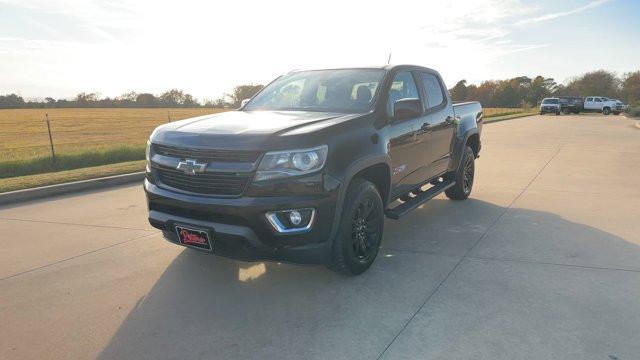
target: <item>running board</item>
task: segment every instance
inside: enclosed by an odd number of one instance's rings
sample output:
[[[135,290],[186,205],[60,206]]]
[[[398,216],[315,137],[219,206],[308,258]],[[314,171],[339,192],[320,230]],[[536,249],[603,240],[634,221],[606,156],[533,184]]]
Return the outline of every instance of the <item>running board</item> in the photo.
[[[420,193],[416,196],[409,200],[391,209],[386,210],[385,213],[386,217],[396,220],[410,212],[429,200],[453,186],[455,185],[455,181],[451,181],[446,183],[441,183],[432,187],[425,191]]]

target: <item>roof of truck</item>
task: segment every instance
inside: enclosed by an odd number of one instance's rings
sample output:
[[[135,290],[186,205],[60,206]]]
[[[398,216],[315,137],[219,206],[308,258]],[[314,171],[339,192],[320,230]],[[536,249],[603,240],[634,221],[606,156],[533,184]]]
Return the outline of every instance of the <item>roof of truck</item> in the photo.
[[[422,66],[418,65],[406,64],[387,64],[385,65],[361,66],[353,66],[318,68],[306,68],[296,69],[289,71],[289,73],[305,71],[310,71],[333,70],[337,70],[358,69],[376,69],[391,70],[395,68],[402,67],[409,67],[420,68],[432,71],[436,71],[435,70]]]

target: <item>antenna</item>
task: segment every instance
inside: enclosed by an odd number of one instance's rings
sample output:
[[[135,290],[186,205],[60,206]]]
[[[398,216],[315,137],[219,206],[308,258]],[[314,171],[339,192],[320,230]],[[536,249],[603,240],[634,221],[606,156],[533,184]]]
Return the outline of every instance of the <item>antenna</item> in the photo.
[[[390,63],[392,53],[390,52],[388,57],[387,64],[388,66]]]

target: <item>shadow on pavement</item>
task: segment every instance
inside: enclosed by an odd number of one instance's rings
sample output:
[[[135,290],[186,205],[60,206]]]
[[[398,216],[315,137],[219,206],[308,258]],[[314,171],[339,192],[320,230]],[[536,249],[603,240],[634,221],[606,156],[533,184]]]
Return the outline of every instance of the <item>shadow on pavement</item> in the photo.
[[[100,355],[101,358],[292,358],[376,358],[468,250],[505,209],[487,202],[473,199],[461,202],[436,199],[399,222],[387,223],[383,249],[371,270],[358,277],[343,277],[321,267],[307,267],[268,263],[243,263],[186,249],[175,258],[149,293],[138,302]],[[499,243],[513,254],[523,249],[534,252],[533,256],[545,257],[550,246],[557,251],[579,247],[570,251],[601,251],[605,254],[626,254],[628,259],[640,260],[640,247],[621,238],[594,228],[565,220],[553,214],[514,208],[502,219],[514,224],[513,230],[503,223],[494,228]],[[560,233],[550,243],[546,235],[550,230]],[[486,237],[481,244],[491,245],[493,238]],[[497,257],[500,249],[492,249]]]

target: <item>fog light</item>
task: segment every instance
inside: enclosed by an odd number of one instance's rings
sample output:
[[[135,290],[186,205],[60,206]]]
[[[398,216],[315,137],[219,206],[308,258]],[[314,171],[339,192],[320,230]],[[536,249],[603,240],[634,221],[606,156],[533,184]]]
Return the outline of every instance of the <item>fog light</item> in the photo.
[[[292,224],[297,226],[301,223],[302,219],[302,215],[296,210],[292,210],[294,211],[289,212],[289,218]]]
[[[271,212],[266,213],[265,216],[270,224],[277,233],[289,234],[290,233],[301,233],[309,231],[312,227],[315,215],[315,209],[311,208],[304,208],[302,209],[294,209]]]

